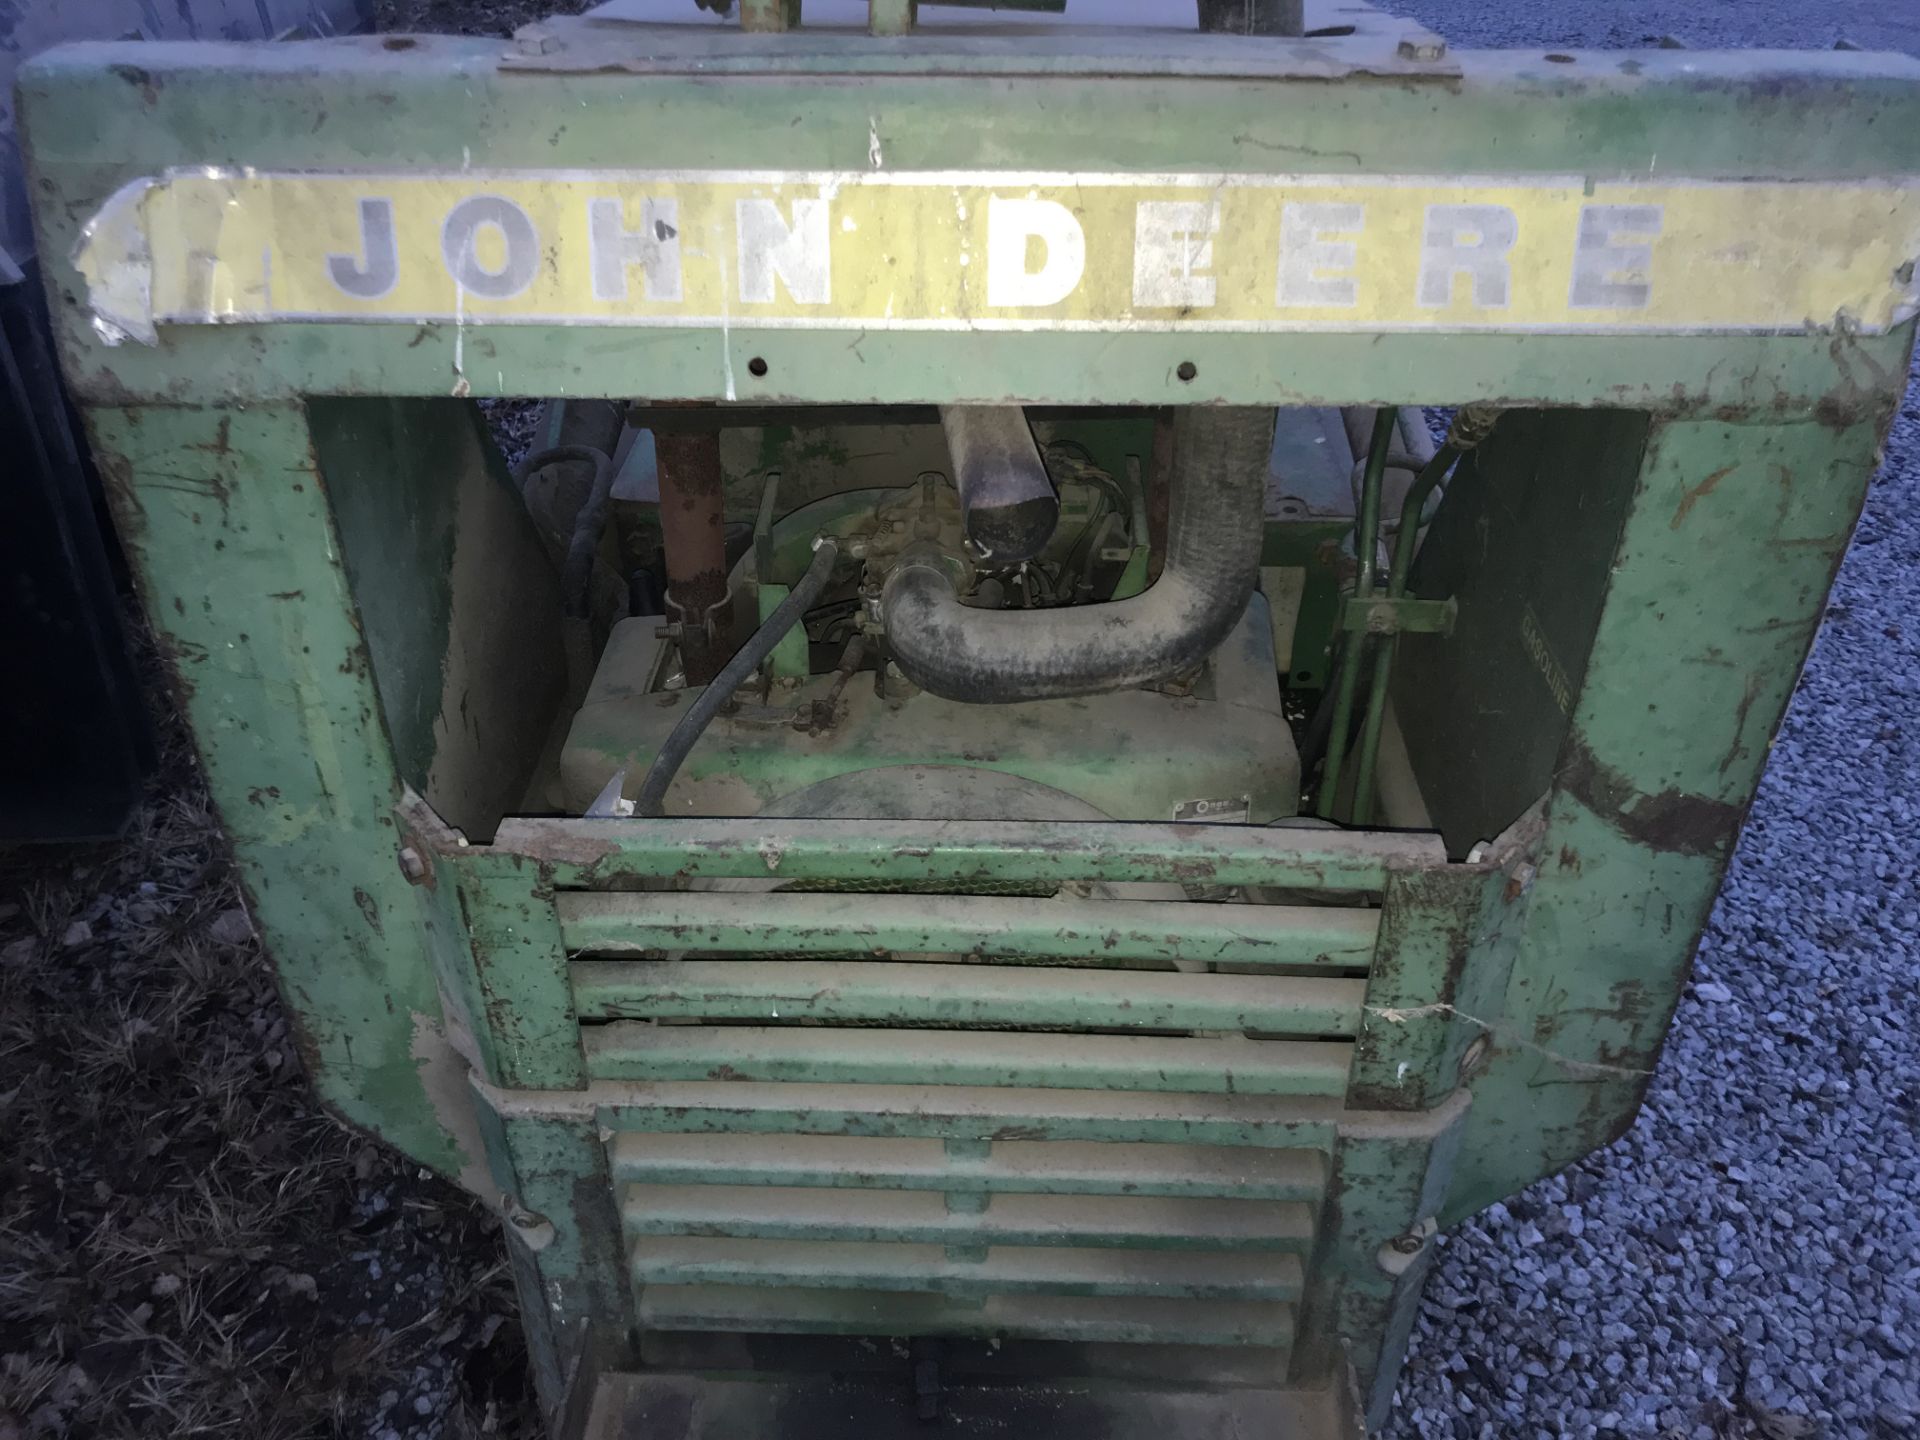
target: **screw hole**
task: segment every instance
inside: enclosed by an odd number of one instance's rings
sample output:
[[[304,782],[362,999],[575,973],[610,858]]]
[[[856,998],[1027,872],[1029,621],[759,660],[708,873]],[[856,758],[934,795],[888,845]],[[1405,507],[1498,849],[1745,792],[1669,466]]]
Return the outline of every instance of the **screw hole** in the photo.
[[[1545,59],[1551,63],[1564,64],[1570,64],[1575,63],[1575,57],[1568,54],[1555,52],[1546,55]]]
[[[1192,361],[1183,361],[1178,365],[1176,372],[1177,378],[1183,382],[1191,382],[1197,377],[1197,367]]]
[[[401,36],[387,38],[383,42],[383,48],[390,51],[403,51],[415,48],[418,42],[414,38]]]
[[[1301,682],[1305,682],[1313,679],[1313,672],[1310,670],[1303,669],[1294,672],[1294,680]]]
[[[768,372],[769,367],[767,362],[764,358],[756,356],[749,360],[747,368],[750,374],[756,377],[764,377]]]

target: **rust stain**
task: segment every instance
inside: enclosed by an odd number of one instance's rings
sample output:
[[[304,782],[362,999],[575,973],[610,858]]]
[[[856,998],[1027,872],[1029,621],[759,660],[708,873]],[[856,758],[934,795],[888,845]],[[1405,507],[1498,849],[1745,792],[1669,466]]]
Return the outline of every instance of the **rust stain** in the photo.
[[[1673,789],[1650,794],[1636,789],[1622,773],[1598,760],[1577,733],[1571,736],[1557,778],[1558,787],[1585,805],[1630,842],[1658,851],[1689,855],[1723,855],[1737,830],[1743,813],[1739,805]]]
[[[1719,773],[1725,775],[1738,758],[1746,752],[1743,740],[1749,715],[1762,683],[1761,677],[1755,674],[1749,676],[1736,709],[1734,731],[1728,747],[1719,764]]]
[[[1637,980],[1622,980],[1611,986],[1612,1017],[1629,1024],[1636,1024],[1648,1017],[1652,1010],[1652,1005],[1645,986]]]
[[[377,935],[383,935],[383,925],[377,904],[371,895],[364,889],[356,887],[353,892],[355,901],[369,925]]]
[[[1697,503],[1712,493],[1722,480],[1736,469],[1738,465],[1729,465],[1711,473],[1698,484],[1685,492],[1670,523],[1670,529],[1679,530]]]
[[[1862,347],[1855,336],[1843,333],[1835,335],[1829,345],[1829,352],[1840,377],[1834,386],[1815,403],[1813,414],[1816,422],[1835,431],[1844,431],[1864,421],[1875,420],[1884,425],[1890,417],[1905,381],[1904,374],[1894,377]],[[1856,360],[1867,372],[1864,378],[1855,373]]]
[[[108,67],[110,73],[140,91],[143,104],[150,108],[157,105],[161,82],[152,72],[133,64],[117,63]]]
[[[231,415],[223,413],[218,421],[214,438],[209,441],[189,442],[180,448],[205,452],[223,458],[231,454],[231,434],[232,422]]]

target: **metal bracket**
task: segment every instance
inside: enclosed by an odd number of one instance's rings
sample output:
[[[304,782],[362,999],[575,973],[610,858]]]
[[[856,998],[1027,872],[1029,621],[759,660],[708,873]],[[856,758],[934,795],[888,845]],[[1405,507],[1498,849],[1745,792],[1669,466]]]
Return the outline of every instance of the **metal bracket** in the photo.
[[[1385,635],[1405,632],[1451,634],[1457,615],[1457,601],[1453,598],[1438,600],[1407,596],[1397,597],[1376,595],[1368,598],[1351,597],[1346,601],[1342,616],[1342,628],[1346,631]]]

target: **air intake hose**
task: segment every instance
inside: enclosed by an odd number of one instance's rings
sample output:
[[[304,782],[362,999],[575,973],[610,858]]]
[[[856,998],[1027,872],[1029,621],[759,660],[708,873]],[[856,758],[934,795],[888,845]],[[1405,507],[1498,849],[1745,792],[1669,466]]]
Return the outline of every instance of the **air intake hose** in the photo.
[[[909,549],[883,587],[882,608],[892,658],[909,679],[931,694],[963,703],[997,703],[1081,696],[1140,686],[1194,667],[1225,639],[1242,615],[1257,581],[1262,540],[1263,502],[1275,419],[1272,408],[1185,407],[1175,413],[1169,498],[1170,517],[1164,573],[1146,593],[1120,602],[1039,610],[1002,611],[962,606],[944,557],[929,546]]]

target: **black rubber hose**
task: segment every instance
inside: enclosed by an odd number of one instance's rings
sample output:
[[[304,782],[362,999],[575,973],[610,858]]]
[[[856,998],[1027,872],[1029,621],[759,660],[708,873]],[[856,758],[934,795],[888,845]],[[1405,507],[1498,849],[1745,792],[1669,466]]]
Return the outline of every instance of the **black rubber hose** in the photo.
[[[650,767],[634,804],[638,815],[656,817],[663,815],[665,794],[694,745],[717,714],[799,620],[819,599],[832,577],[839,550],[832,538],[817,539],[812,560],[800,581],[704,689],[672,729]]]
[[[1265,489],[1275,416],[1269,407],[1185,407],[1175,414],[1166,566],[1156,584],[1139,596],[1118,602],[1029,611],[991,610],[961,606],[946,560],[930,547],[912,547],[886,580],[881,603],[892,657],[909,679],[934,696],[967,703],[998,703],[1089,695],[1152,683],[1196,666],[1226,638],[1243,614],[1259,576]]]
[[[561,573],[563,601],[568,616],[582,619],[590,614],[590,585],[593,563],[605,522],[615,475],[610,456],[595,447],[580,445],[562,445],[530,454],[521,461],[515,476],[523,495],[529,478],[539,470],[555,464],[578,462],[592,465],[594,474],[588,495],[576,515]]]
[[[1014,405],[941,407],[941,419],[953,465],[966,535],[994,569],[1016,565],[1037,557],[1055,531],[1059,508],[1057,495],[1022,408]]]

